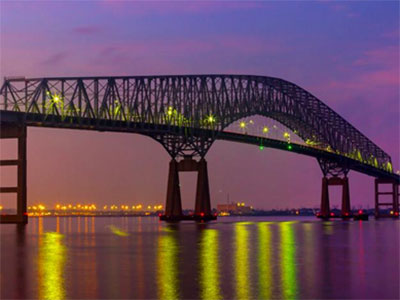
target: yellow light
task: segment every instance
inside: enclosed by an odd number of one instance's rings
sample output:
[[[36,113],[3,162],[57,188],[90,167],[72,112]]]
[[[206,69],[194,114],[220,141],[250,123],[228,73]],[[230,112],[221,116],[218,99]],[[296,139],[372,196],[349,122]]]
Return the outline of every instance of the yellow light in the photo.
[[[0,205],[0,210],[4,209],[2,208],[4,207]],[[29,207],[28,208],[29,210]]]
[[[211,123],[215,122],[215,117],[211,115],[208,117],[208,122]]]
[[[72,205],[70,204],[69,203],[68,208],[72,208]]]
[[[390,215],[393,215],[394,213],[392,209],[390,212]]]
[[[151,209],[151,206],[148,206],[147,209]]]
[[[38,208],[35,206],[33,206],[32,209],[35,210]]]
[[[58,102],[60,99],[58,95],[54,95],[53,100],[55,101],[53,102]]]
[[[290,138],[290,134],[287,132],[286,132],[282,135],[286,138]]]
[[[77,207],[80,208],[81,206],[82,205],[78,204]]]
[[[133,211],[135,208],[135,206],[132,206]]]
[[[103,208],[105,211],[107,209],[107,205],[106,204]]]
[[[268,133],[269,129],[267,126],[264,126],[262,131],[264,132],[262,133]]]
[[[239,128],[243,128],[242,129],[246,127],[246,122],[242,121],[243,122],[240,122],[239,126],[241,127]]]
[[[58,203],[56,206],[56,209],[60,209],[60,205]]]

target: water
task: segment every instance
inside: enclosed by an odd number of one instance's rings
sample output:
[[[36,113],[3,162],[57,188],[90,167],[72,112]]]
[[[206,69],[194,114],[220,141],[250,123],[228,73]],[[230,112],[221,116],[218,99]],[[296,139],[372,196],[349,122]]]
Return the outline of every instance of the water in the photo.
[[[289,299],[298,298],[319,299],[324,298],[399,299],[399,222],[392,220],[371,220],[367,222],[349,221],[322,222],[313,218],[284,218],[280,217],[250,218],[226,217],[209,224],[182,223],[177,225],[167,225],[152,217],[135,218],[131,217],[112,218],[102,217],[52,217],[48,218],[31,218],[25,229],[12,225],[1,225],[1,298],[94,299],[104,298],[173,299]]]

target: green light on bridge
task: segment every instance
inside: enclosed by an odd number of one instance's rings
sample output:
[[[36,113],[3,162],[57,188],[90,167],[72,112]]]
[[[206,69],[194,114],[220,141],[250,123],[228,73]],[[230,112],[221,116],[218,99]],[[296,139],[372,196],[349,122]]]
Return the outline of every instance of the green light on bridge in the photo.
[[[264,150],[264,146],[262,145],[260,145],[259,148],[260,150]]]
[[[288,150],[292,150],[292,145],[289,144],[287,147]]]

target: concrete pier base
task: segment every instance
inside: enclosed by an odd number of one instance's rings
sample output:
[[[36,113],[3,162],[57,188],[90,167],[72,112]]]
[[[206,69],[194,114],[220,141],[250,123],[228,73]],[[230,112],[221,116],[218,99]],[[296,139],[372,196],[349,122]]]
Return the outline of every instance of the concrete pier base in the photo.
[[[388,217],[399,218],[399,184],[397,180],[391,179],[386,179],[376,178],[375,181],[375,218]],[[383,192],[379,191],[379,186],[384,184],[387,185],[391,185],[391,191]],[[391,209],[391,213],[385,214],[381,212],[381,207],[388,207]],[[385,202],[381,202],[380,199],[384,195],[390,196],[390,200]]]
[[[350,198],[349,187],[349,182],[347,177],[342,178],[336,177],[328,178],[323,176],[322,183],[321,204],[321,208],[320,212],[318,216],[321,218],[326,219],[334,217],[330,210],[329,193],[329,186],[333,186],[338,185],[342,186],[342,196],[341,209],[341,213],[340,217],[345,218],[351,218]]]
[[[17,193],[17,211],[15,215],[1,214],[0,217],[0,223],[6,223],[27,224],[28,220],[27,211],[27,167],[26,169],[27,161],[27,127],[23,124],[15,123],[1,123],[0,139],[18,139],[18,154],[16,160],[0,160],[0,166],[17,166],[17,187],[0,187],[0,193]]]
[[[174,159],[171,160],[169,168],[167,195],[165,214],[160,216],[160,220],[175,222],[183,220],[205,221],[214,220],[217,218],[212,214],[211,207],[209,187],[207,164],[206,160],[203,158],[198,162],[190,157],[185,157],[184,159],[178,162]],[[194,215],[187,216],[183,215],[182,210],[181,198],[179,182],[179,172],[187,172],[190,171],[194,171],[198,172],[196,194],[195,210]]]

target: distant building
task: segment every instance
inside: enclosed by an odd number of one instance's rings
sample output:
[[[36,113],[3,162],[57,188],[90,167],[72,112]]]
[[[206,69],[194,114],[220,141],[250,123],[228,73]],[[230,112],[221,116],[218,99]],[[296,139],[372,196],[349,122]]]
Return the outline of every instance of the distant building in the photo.
[[[232,203],[224,204],[218,204],[217,206],[217,210],[219,214],[247,214],[252,213],[253,208],[250,206],[246,206],[244,202],[234,203],[233,201]]]

